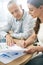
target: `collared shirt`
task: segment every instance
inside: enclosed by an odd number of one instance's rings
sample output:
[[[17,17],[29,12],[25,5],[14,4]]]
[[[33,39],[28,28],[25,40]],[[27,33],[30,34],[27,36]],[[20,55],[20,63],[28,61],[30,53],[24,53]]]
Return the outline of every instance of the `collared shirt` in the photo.
[[[35,21],[30,15],[28,15],[24,10],[23,18],[22,16],[21,20],[16,20],[12,15],[11,19],[9,15],[8,20],[8,25],[6,26],[6,30],[1,32],[3,33],[3,36],[5,36],[9,30],[13,31],[14,32],[10,33],[12,37],[19,39],[27,39],[33,32],[33,28],[35,24],[34,25]]]

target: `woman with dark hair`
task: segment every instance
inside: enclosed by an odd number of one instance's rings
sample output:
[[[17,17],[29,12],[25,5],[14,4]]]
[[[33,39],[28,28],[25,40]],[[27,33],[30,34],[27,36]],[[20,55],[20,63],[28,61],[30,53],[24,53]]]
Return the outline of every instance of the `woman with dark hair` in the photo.
[[[43,27],[42,27],[43,26],[43,0],[27,0],[27,5],[28,5],[29,12],[30,14],[33,18],[37,18],[35,27],[34,27],[34,33],[25,42],[22,43],[22,45],[21,45],[22,47],[26,47],[27,45],[30,45],[30,44],[34,43],[35,40],[36,40],[36,38],[38,38],[38,41],[43,43],[42,41],[43,41],[43,35],[42,34],[43,34]],[[39,33],[41,34],[39,35]],[[39,39],[40,37],[41,39]],[[41,30],[41,31],[40,30]],[[41,40],[42,39],[42,40]]]
[[[38,17],[37,18],[36,24],[34,28],[34,32],[31,37],[30,35],[30,38],[27,38],[29,39],[25,41],[28,41],[28,45],[30,41],[30,43],[34,42],[34,41],[37,37],[40,44],[40,46],[35,46],[37,47],[33,46],[34,50],[33,51],[30,49],[31,50],[30,53],[34,53],[36,51],[40,51],[38,52],[42,51],[43,53],[43,0],[28,0],[27,2],[29,10],[29,12],[33,18],[34,18]]]
[[[38,17],[37,18],[36,24],[34,28],[34,32],[32,36],[29,36],[31,37],[26,40],[24,46],[25,44],[24,48],[25,47],[29,44],[32,44],[36,38],[38,38],[39,44],[41,46],[34,46],[30,48],[27,48],[29,49],[24,52],[30,53],[39,52],[43,52],[43,4],[43,0],[29,0],[27,1],[29,12],[33,18],[34,18]],[[42,54],[30,60],[26,65],[43,65],[43,53]]]

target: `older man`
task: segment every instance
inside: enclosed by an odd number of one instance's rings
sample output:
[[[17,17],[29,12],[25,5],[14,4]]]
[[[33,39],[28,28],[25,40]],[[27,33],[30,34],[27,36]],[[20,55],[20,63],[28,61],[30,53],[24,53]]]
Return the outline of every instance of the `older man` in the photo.
[[[10,19],[10,17],[9,15],[8,21],[9,23],[8,24],[9,30],[13,31],[11,32],[7,31],[11,34],[6,33],[8,34],[5,34],[7,43],[9,44],[7,45],[12,45],[14,43],[13,38],[20,39],[26,39],[32,34],[34,25],[34,21],[32,17],[29,15],[28,17],[28,15],[17,3],[17,1],[13,0],[8,3],[8,8],[9,12],[13,15]]]

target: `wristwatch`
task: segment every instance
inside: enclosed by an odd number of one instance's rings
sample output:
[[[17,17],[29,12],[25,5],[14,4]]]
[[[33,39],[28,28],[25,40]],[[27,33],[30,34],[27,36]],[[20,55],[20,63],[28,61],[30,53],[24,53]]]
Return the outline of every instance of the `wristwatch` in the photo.
[[[33,46],[37,46],[38,45],[34,43]]]

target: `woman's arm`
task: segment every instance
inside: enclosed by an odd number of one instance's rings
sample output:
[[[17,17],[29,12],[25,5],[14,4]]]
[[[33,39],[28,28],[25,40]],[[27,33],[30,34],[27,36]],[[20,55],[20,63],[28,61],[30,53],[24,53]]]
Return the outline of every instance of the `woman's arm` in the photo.
[[[37,36],[34,32],[27,40],[23,41],[22,40],[21,46],[23,47],[27,47],[27,46],[32,44],[32,42],[33,44],[36,39]]]
[[[35,33],[35,32],[24,42],[29,45],[33,43],[34,43],[35,39],[36,41],[37,35]]]
[[[43,46],[35,46],[37,47],[36,50],[38,52],[43,52]]]

